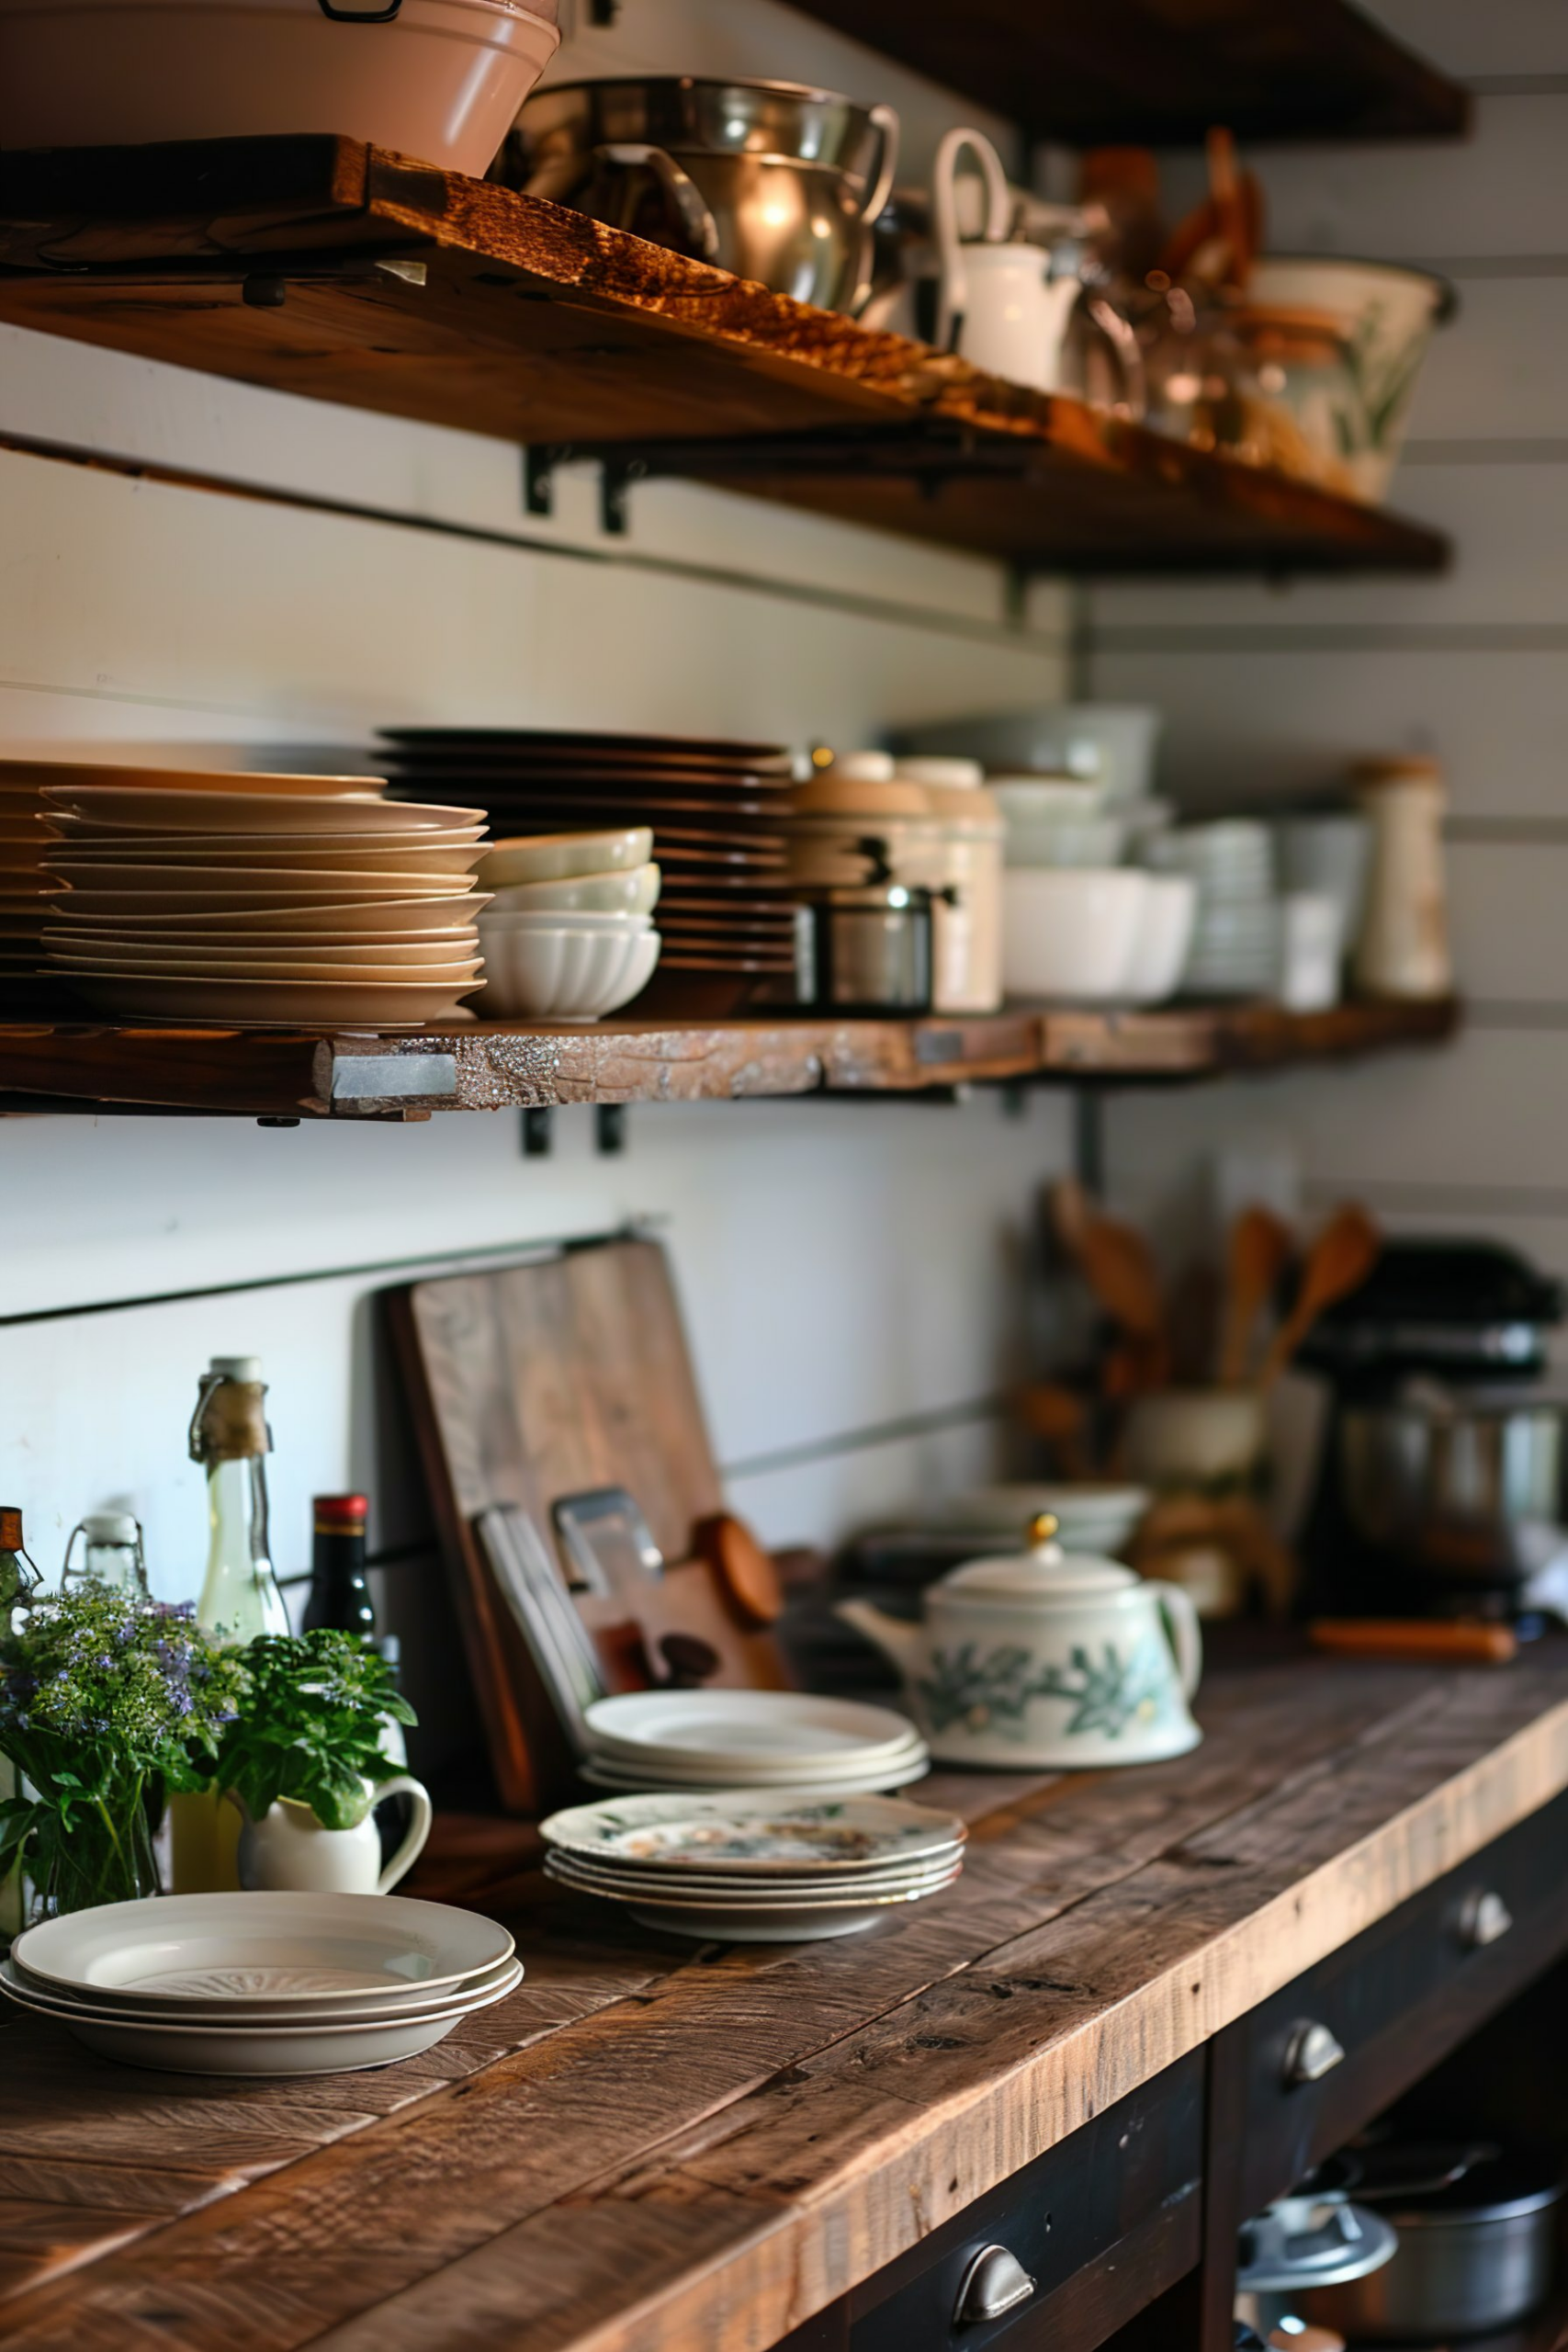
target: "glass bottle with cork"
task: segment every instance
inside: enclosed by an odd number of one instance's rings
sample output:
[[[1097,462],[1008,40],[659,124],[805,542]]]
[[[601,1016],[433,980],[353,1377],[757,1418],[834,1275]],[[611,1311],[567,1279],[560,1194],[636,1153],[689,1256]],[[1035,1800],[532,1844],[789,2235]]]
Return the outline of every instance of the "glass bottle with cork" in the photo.
[[[270,1561],[266,1459],[273,1442],[265,1410],[266,1390],[260,1360],[253,1356],[220,1356],[201,1377],[189,1432],[190,1455],[206,1469],[209,1532],[207,1570],[197,1609],[197,1623],[226,1645],[242,1645],[261,1634],[288,1634],[288,1620]],[[171,1801],[174,1886],[179,1894],[236,1889],[239,1813],[211,1792],[175,1795]]]

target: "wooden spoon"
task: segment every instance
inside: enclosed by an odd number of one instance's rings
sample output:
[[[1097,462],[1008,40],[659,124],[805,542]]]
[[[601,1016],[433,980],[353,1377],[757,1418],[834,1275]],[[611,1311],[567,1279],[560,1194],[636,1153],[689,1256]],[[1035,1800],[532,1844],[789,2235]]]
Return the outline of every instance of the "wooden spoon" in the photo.
[[[1369,1215],[1356,1204],[1346,1204],[1330,1218],[1307,1253],[1295,1305],[1274,1336],[1260,1374],[1259,1385],[1266,1391],[1280,1377],[1322,1314],[1330,1306],[1359,1287],[1371,1273],[1381,1251],[1381,1234]]]
[[[1240,1386],[1247,1377],[1254,1332],[1258,1317],[1273,1295],[1293,1251],[1292,1237],[1283,1222],[1267,1208],[1256,1205],[1244,1210],[1232,1226],[1229,1241],[1225,1299],[1217,1379],[1224,1386]]]
[[[1164,1337],[1165,1317],[1157,1269],[1146,1240],[1134,1227],[1104,1216],[1091,1216],[1080,1240],[1080,1263],[1091,1289],[1111,1317],[1134,1338],[1151,1341]]]

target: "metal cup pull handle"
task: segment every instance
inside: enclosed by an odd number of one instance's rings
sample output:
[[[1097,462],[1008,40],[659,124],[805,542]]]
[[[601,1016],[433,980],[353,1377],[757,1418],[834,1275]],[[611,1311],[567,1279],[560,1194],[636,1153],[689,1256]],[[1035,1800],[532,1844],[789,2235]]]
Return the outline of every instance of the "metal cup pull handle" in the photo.
[[[961,2328],[990,2323],[1021,2307],[1035,2293],[1035,2283],[1014,2256],[1002,2245],[990,2245],[976,2255],[968,2267],[960,2286],[954,2310],[954,2326]]]
[[[1292,2088],[1316,2084],[1343,2063],[1348,2053],[1328,2027],[1318,2020],[1299,2025],[1287,2045],[1282,2071],[1285,2086]]]

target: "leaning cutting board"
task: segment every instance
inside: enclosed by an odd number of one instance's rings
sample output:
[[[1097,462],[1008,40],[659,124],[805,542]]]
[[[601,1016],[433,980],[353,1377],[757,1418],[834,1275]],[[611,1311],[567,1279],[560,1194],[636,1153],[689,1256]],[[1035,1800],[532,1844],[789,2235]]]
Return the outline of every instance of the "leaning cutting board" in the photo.
[[[666,1561],[691,1564],[699,1526],[725,1508],[667,1259],[657,1242],[629,1238],[570,1249],[505,1268],[423,1282],[387,1295],[390,1327],[408,1393],[433,1510],[453,1585],[500,1794],[510,1811],[531,1814],[570,1790],[570,1759],[550,1702],[489,1566],[473,1522],[493,1505],[511,1504],[525,1510],[554,1560],[558,1558],[550,1514],[557,1500],[599,1487],[622,1485],[637,1498]],[[676,1566],[650,1593],[646,1621],[650,1634],[674,1626],[711,1640],[724,1657],[718,1681],[778,1688],[787,1679],[772,1637],[724,1608],[718,1580],[705,1562]],[[593,1631],[604,1603],[582,1609]]]

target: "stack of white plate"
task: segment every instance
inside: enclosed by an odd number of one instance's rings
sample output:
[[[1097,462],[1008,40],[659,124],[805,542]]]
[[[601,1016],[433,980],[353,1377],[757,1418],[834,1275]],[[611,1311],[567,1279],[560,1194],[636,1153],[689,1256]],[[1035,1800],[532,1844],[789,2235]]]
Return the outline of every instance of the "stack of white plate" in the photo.
[[[703,1797],[650,1795],[571,1808],[543,1822],[547,1874],[582,1892],[625,1905],[642,1924],[705,1940],[803,1941],[848,1935],[952,1884],[962,1872],[965,1826],[958,1817],[897,1800],[865,1797],[825,1803],[809,1795],[767,1795],[729,1792]]]
[[[364,777],[197,774],[129,768],[57,766],[41,790],[52,842],[46,855],[56,895],[44,942],[51,967],[96,1011],[116,1016],[266,1024],[343,1021],[393,1028],[461,1018],[458,1001],[482,986],[473,869],[482,856],[482,809],[408,806],[385,799],[382,784]]]
[[[1280,959],[1280,910],[1276,891],[1272,836],[1267,824],[1252,820],[1230,820],[1176,829],[1155,839],[1145,852],[1152,866],[1192,876],[1200,889],[1197,920],[1182,982],[1184,994],[1244,998],[1269,994],[1275,987]]]
[[[891,1709],[801,1693],[745,1690],[634,1692],[597,1701],[585,1711],[591,1754],[581,1774],[592,1786],[630,1791],[807,1789],[834,1798],[900,1787],[927,1772],[930,1754],[912,1723]]]
[[[235,2075],[300,2075],[366,2070],[414,2055],[444,2039],[460,2019],[513,1992],[524,1974],[510,1935],[486,1918],[450,1906],[399,1897],[261,1892],[175,1896],[104,1905],[55,1918],[19,1935],[0,1969],[0,1990],[24,2007],[57,2020],[98,2054],[161,2071]]]

